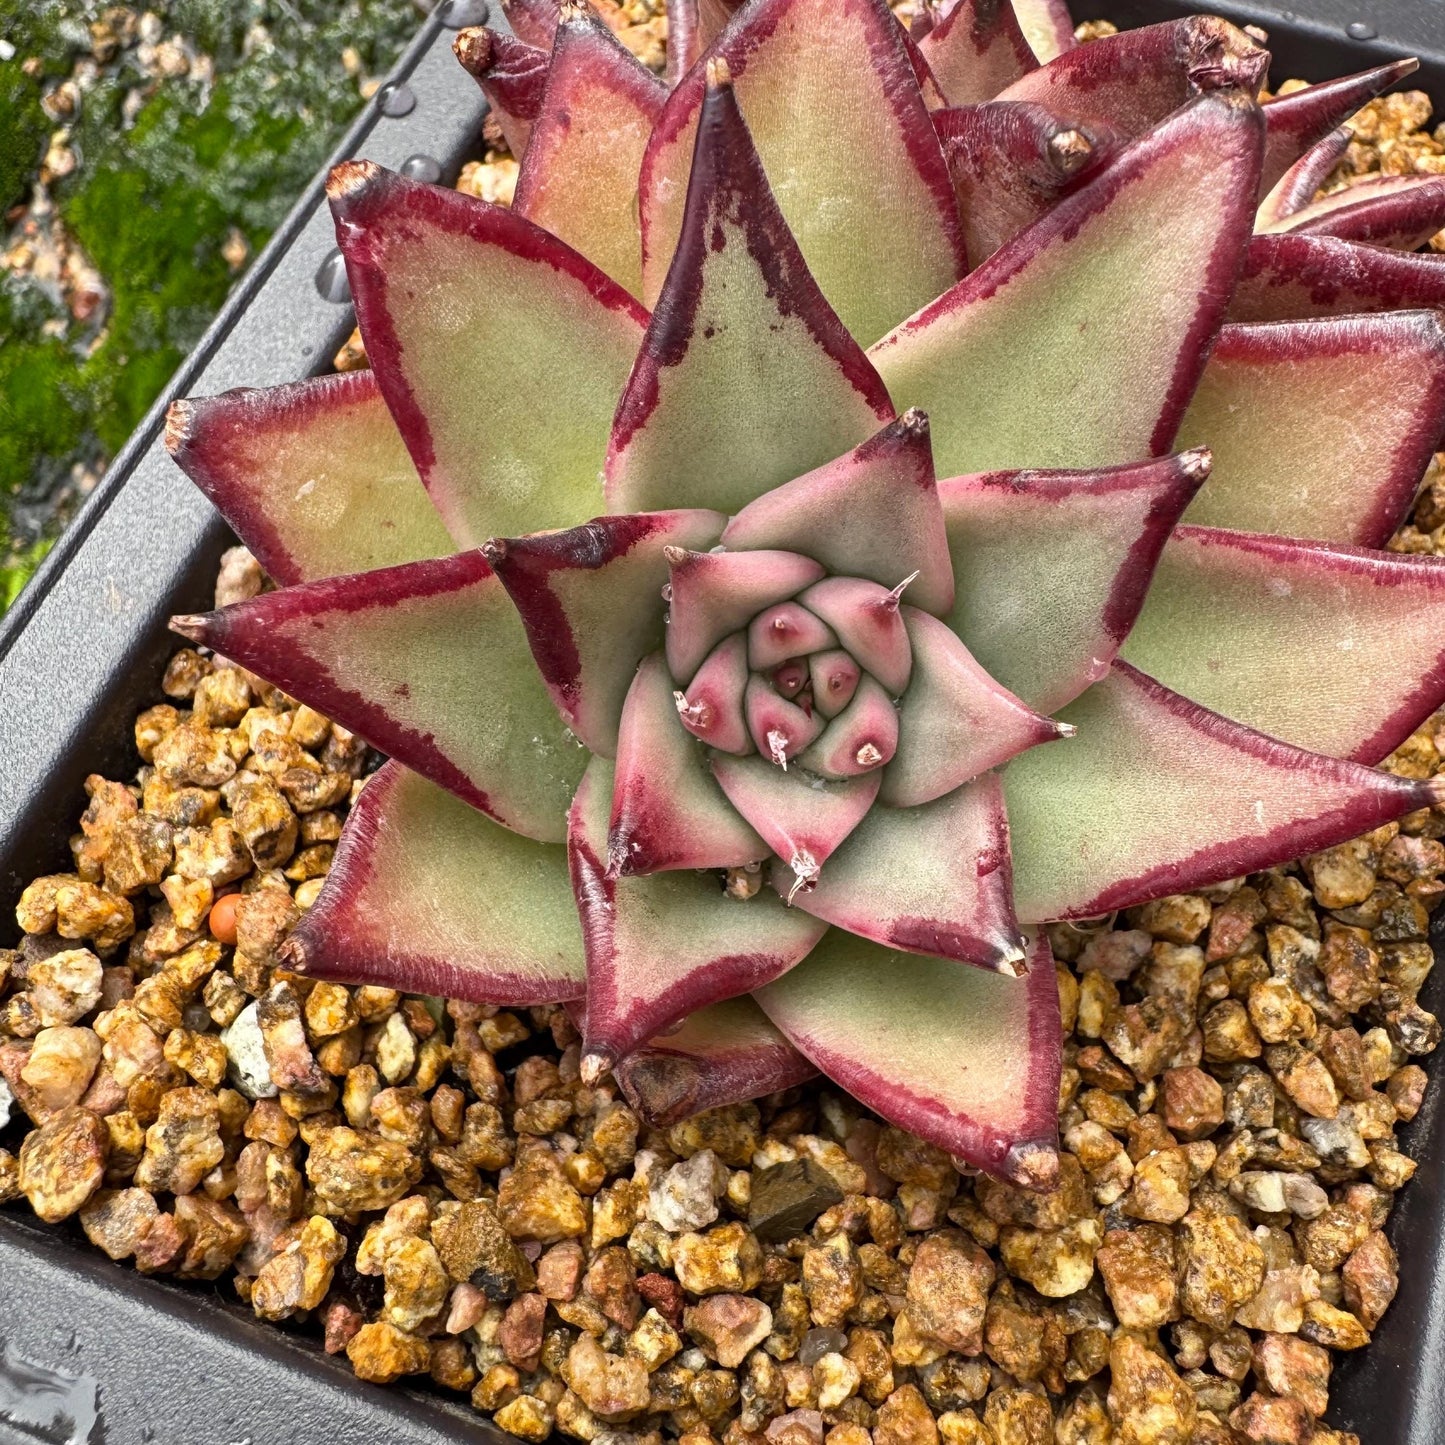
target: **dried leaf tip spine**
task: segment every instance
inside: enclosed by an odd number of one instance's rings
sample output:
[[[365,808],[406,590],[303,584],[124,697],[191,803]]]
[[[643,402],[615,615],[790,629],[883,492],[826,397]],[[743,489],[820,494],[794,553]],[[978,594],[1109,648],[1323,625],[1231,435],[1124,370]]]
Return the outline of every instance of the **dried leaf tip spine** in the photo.
[[[726,59],[720,55],[708,60],[706,67],[706,80],[708,88],[715,90],[729,88],[732,82],[730,67]]]
[[[609,1052],[592,1047],[582,1057],[579,1064],[579,1073],[582,1083],[589,1088],[597,1085],[612,1067],[614,1060]]]
[[[920,570],[915,570],[889,591],[888,597],[880,602],[881,606],[891,611],[897,609],[901,602],[904,591],[920,574]]]
[[[1212,469],[1212,451],[1206,447],[1199,447],[1181,453],[1179,457],[1179,465],[1186,478],[1201,482],[1208,477]]]
[[[171,630],[196,643],[204,643],[206,636],[206,614],[182,614],[171,617],[168,625]]]
[[[1063,175],[1074,175],[1088,162],[1093,152],[1093,145],[1080,130],[1070,128],[1056,132],[1047,142],[1050,157]]]

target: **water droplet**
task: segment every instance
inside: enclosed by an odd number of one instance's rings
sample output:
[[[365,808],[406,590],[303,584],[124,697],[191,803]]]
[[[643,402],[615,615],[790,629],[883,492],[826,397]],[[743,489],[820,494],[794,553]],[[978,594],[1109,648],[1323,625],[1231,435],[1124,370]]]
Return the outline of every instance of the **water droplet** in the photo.
[[[403,82],[395,82],[383,86],[377,93],[377,102],[382,114],[392,118],[397,118],[410,114],[417,104],[414,91]]]
[[[351,295],[343,257],[338,249],[332,249],[322,262],[315,275],[315,283],[318,291],[324,299],[337,303],[350,302]]]
[[[431,157],[423,154],[413,154],[401,164],[400,173],[408,178],[430,184],[436,184],[441,180],[442,170],[440,163]]]
[[[438,11],[442,24],[448,28],[457,29],[484,24],[488,18],[489,8],[486,0],[445,0]]]
[[[1378,34],[1376,27],[1371,23],[1364,21],[1358,21],[1347,24],[1346,33],[1350,38],[1361,41],[1368,41],[1376,38]]]

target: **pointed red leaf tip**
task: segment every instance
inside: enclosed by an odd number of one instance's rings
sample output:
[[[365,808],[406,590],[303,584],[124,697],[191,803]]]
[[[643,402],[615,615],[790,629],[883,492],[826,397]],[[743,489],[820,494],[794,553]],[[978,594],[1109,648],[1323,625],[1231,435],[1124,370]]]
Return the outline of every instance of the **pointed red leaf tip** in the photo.
[[[509,34],[480,26],[460,31],[452,45],[459,62],[476,80],[497,119],[510,152],[517,157],[524,155],[533,124],[541,108],[549,62],[548,50],[529,45]]]
[[[732,92],[724,59],[713,57],[704,67],[708,76],[682,234],[637,361],[617,408],[606,464],[607,497],[612,511],[678,503],[711,505],[731,513],[773,488],[836,457],[894,414],[888,394],[862,351],[823,298],[775,201]]]
[[[1038,713],[990,677],[946,624],[914,608],[902,608],[913,658],[913,681],[900,705],[898,753],[884,775],[881,801],[894,807],[910,807],[935,799],[1026,749],[1073,735],[1073,727]]]
[[[1110,35],[1072,49],[1009,86],[996,99],[1038,102],[1058,115],[1079,122],[1108,125],[1132,137],[1143,134],[1200,93],[1234,89],[1255,96],[1267,75],[1270,53],[1244,31],[1216,16],[1196,15]]]
[[[959,596],[947,623],[988,673],[1041,713],[1054,713],[1104,675],[1139,613],[1157,562],[1173,528],[1210,473],[1210,454],[1198,449],[1166,459],[1091,472],[1010,472],[952,479],[940,485],[951,547],[958,558]]]
[[[1079,733],[1067,747],[1033,749],[1010,764],[1004,776],[1014,855],[1015,905],[1024,922],[1093,916],[1262,869],[1340,843],[1440,799],[1441,785],[1401,778],[1290,746],[1201,707],[1121,661],[1108,676],[1064,711]]]
[[[1414,250],[1445,226],[1445,177],[1425,175],[1383,177],[1362,182],[1331,194],[1261,230],[1294,234],[1318,234],[1409,251]]]
[[[520,168],[512,209],[578,250],[634,295],[641,293],[641,239],[635,204],[637,176],[647,142],[667,95],[666,87],[622,44],[582,0],[563,0],[543,97]]]
[[[1261,235],[1250,240],[1242,276],[1230,304],[1229,320],[1241,322],[1270,321],[1385,310],[1445,307],[1445,258],[1429,254],[1401,253],[1318,235]]]
[[[1261,199],[1279,181],[1286,171],[1310,149],[1349,118],[1367,102],[1418,68],[1418,59],[1408,58],[1311,86],[1267,100],[1263,105],[1266,127],[1265,153],[1260,185]]]
[[[584,988],[583,943],[562,846],[531,841],[503,828],[393,760],[367,780],[351,810],[323,889],[282,946],[286,967],[316,978],[375,985],[495,1005],[524,1005],[580,998]]]
[[[1256,219],[1256,231],[1265,231],[1309,205],[1325,182],[1352,140],[1352,131],[1342,126],[1329,134],[1308,151],[1288,170],[1262,200]]]
[[[559,19],[559,6],[556,0],[501,0],[501,7],[508,23],[519,38],[529,45],[550,51]]]
[[[754,995],[764,1010],[796,1047],[845,1090],[893,1124],[926,1139],[973,1166],[1027,1188],[1047,1190],[1057,1181],[1057,1121],[1062,1032],[1054,962],[1042,931],[1030,943],[1025,978],[1011,978],[948,961],[895,952],[834,929],[802,964]]]
[[[706,1110],[743,1102],[798,1085],[817,1075],[817,1069],[785,1039],[750,998],[736,998],[693,1013],[677,1029],[652,1040],[616,1065],[613,1072],[627,1102],[648,1123],[661,1128]]]
[[[856,661],[843,649],[818,653],[808,659],[809,675],[814,697],[814,706],[821,716],[831,719],[843,711],[851,701],[860,682],[861,671]]]
[[[768,846],[727,801],[707,766],[700,745],[679,725],[674,692],[661,654],[643,660],[627,696],[618,748],[607,849],[607,871],[611,877],[636,876],[677,869],[717,869],[757,863],[768,856]]]
[[[744,710],[750,737],[757,751],[772,763],[784,769],[817,737],[822,728],[822,719],[811,714],[795,703],[782,697],[763,677],[749,676],[744,697]]]
[[[1023,34],[1010,0],[957,0],[942,8],[938,18],[917,44],[949,106],[969,105],[989,100],[1039,64]]]
[[[445,555],[455,550],[432,506],[369,370],[313,378],[264,390],[239,389],[211,398],[195,398],[174,402],[166,414],[165,445],[178,464],[213,503],[275,581],[282,585]]]
[[[360,325],[376,379],[433,501],[460,546],[583,522],[599,512],[598,472],[615,404],[640,341],[647,315],[629,295],[581,255],[511,211],[444,188],[413,182],[367,162],[347,162],[333,169],[328,188]]]
[[[812,276],[849,333],[866,346],[960,277],[965,263],[952,187],[901,27],[883,0],[759,0],[744,7],[707,53],[725,62],[773,193]],[[684,202],[706,82],[701,64],[686,76],[670,97],[644,160],[640,181],[646,298],[658,298],[684,229]]]
[[[598,518],[577,528],[512,539],[493,539],[483,550],[519,612],[537,667],[564,721],[592,752],[614,757],[623,702],[640,659],[663,644],[665,607],[660,594],[670,572],[664,550],[669,547],[706,548],[716,542],[726,521],[721,514],[699,510],[679,511]]]
[[[812,888],[796,891],[795,907],[884,946],[968,963],[1014,977],[1023,976],[1024,944],[1013,910],[1008,825],[999,775],[990,773],[936,801],[914,808],[875,807],[831,859]],[[794,877],[781,863],[773,864],[773,886],[785,897],[793,891]]]
[[[1124,650],[1128,661],[1203,705],[1297,746],[1366,763],[1378,763],[1445,701],[1445,559],[1399,555],[1207,528],[1182,527],[1165,550],[1146,604]]]
[[[1181,442],[1208,443],[1214,454],[1213,476],[1184,514],[1194,524],[1381,546],[1403,519],[1445,425],[1445,317],[1434,311],[1405,311],[1298,321],[1224,326],[1180,429]]]
[[[713,648],[727,635],[745,628],[758,612],[792,597],[824,575],[824,567],[811,559],[791,552],[775,550],[702,553],[672,547],[666,551],[671,573],[666,649],[668,664],[677,683],[685,688]]]
[[[934,116],[957,195],[970,267],[976,267],[1055,204],[1065,192],[1119,150],[1126,138],[1112,127],[1066,120],[1032,102],[996,102],[944,110]]]
[[[512,604],[481,554],[474,552],[356,575],[326,579],[259,596],[209,614],[172,618],[172,629],[223,653],[510,828],[546,842],[565,836],[565,812],[587,756],[564,728],[542,684]]]
[[[716,877],[688,869],[639,878],[611,876],[605,864],[613,768],[604,760],[594,758],[578,790],[570,813],[568,855],[585,944],[587,1000],[583,1045],[583,1070],[594,1081],[620,1058],[646,1042],[652,1034],[697,1009],[746,992],[779,976],[806,955],[826,931],[827,924],[788,910],[769,892],[744,901],[727,896]]]
[[[796,602],[782,602],[756,614],[748,628],[748,665],[755,672],[769,671],[792,658],[802,658],[818,651],[835,647],[837,639],[823,622]]]
[[[839,779],[857,776],[887,764],[898,750],[900,722],[898,712],[889,696],[873,677],[863,676],[850,702],[825,728],[798,760],[803,766],[828,778]]]
[[[1234,282],[1251,224],[1262,131],[1258,105],[1235,91],[1202,95],[1120,152],[1112,162],[987,260],[979,269],[872,348],[870,354],[896,397],[926,409],[932,423],[935,472],[946,477],[1005,468],[1106,466],[1166,452],[1199,376]]]
[[[711,760],[712,772],[735,809],[756,829],[771,849],[794,872],[794,887],[803,887],[816,878],[831,854],[864,818],[876,797],[881,775],[878,770],[853,778],[833,782],[782,769],[765,757],[754,755],[743,759],[715,753]]]
[[[733,518],[723,535],[723,545],[740,550],[781,548],[815,557],[832,575],[861,577],[891,588],[902,576],[919,573],[909,592],[909,601],[930,611],[944,612],[952,605],[954,582],[933,468],[927,416],[913,409],[843,456],[754,500]]]
[[[744,755],[754,750],[744,711],[744,699],[749,679],[746,633],[736,632],[717,645],[696,672],[685,691],[675,691],[673,696],[682,725],[696,737],[719,751]]]

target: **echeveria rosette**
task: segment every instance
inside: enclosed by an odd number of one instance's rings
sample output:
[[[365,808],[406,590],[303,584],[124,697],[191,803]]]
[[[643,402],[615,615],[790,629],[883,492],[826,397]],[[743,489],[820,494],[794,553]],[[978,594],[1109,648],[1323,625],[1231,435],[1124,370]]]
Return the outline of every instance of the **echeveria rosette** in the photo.
[[[1258,104],[1268,56],[1252,38],[1214,18],[1171,22],[1075,47],[1060,0],[955,0],[905,33],[881,0],[674,0],[671,90],[642,70],[583,5],[509,0],[516,33],[467,31],[457,45],[524,159],[511,211],[352,162],[334,172],[330,194],[372,371],[177,404],[170,446],[284,589],[175,626],[363,735],[391,756],[354,806],[324,889],[287,944],[288,962],[312,974],[508,1005],[566,1001],[582,1021],[587,1078],[610,1066],[639,1109],[659,1120],[789,1086],[820,1069],[870,1107],[975,1165],[1035,1188],[1054,1178],[1061,1019],[1044,922],[1095,915],[1278,864],[1434,802],[1435,788],[1372,768],[1445,698],[1445,562],[1378,552],[1404,514],[1445,420],[1445,267],[1408,249],[1445,219],[1440,187],[1426,179],[1315,201],[1349,113],[1409,69],[1398,64]]]

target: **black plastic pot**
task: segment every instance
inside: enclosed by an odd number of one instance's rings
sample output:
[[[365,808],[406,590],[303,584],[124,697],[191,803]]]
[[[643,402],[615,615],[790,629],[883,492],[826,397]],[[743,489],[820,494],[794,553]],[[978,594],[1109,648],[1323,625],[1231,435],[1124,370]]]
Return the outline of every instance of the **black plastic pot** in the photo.
[[[164,626],[169,615],[206,606],[227,533],[203,498],[171,463],[160,441],[166,404],[175,396],[275,383],[324,369],[353,324],[350,307],[336,297],[332,233],[318,177],[143,423],[15,607],[0,622],[0,901],[0,944],[15,932],[9,905],[30,877],[69,865],[66,838],[83,803],[82,779],[91,771],[121,777],[134,768],[130,730],[135,713],[155,696],[156,680],[174,641]],[[508,1440],[458,1401],[419,1389],[381,1389],[364,1384],[310,1340],[261,1323],[214,1288],[143,1277],[100,1256],[74,1226],[46,1228],[15,1207],[0,1211],[0,1444],[367,1445]],[[1439,1159],[1445,1156],[1445,1111],[1433,1086],[1422,1115],[1404,1134],[1411,1154],[1425,1162],[1395,1209],[1389,1232],[1406,1265],[1400,1293],[1369,1349],[1337,1365],[1332,1422],[1360,1433],[1366,1445],[1436,1445],[1445,1439],[1445,1208]],[[451,178],[475,141],[484,110],[478,90],[449,54],[452,30],[486,19],[486,0],[445,0],[336,153]],[[1445,0],[1310,0],[1292,13],[1267,4],[1230,2],[1219,11],[1269,30],[1276,74],[1319,79],[1411,52],[1423,58],[1420,82],[1445,109]],[[1073,0],[1074,15],[1139,25],[1201,8],[1178,0]],[[1425,1004],[1445,997],[1445,980],[1435,980]],[[17,1124],[0,1141],[14,1145]]]

